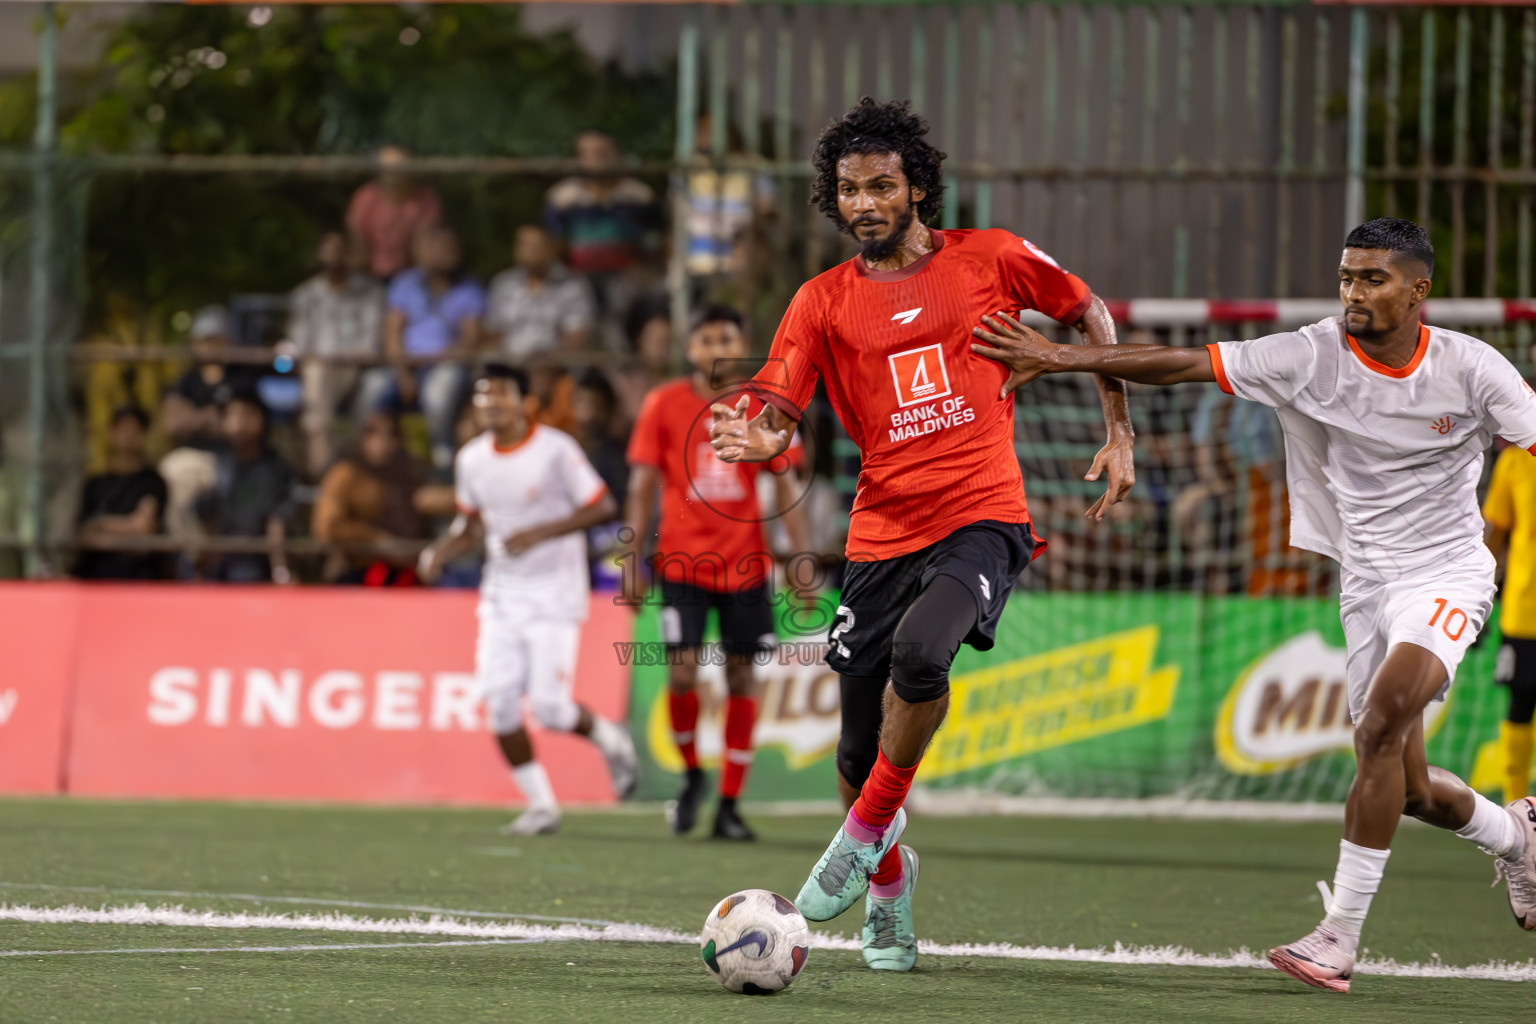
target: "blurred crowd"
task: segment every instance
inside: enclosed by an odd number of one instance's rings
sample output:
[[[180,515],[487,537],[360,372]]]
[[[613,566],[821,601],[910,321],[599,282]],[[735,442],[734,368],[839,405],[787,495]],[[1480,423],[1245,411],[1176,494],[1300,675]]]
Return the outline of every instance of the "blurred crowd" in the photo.
[[[85,414],[89,476],[78,491],[74,560],[53,568],[85,578],[309,581],[414,586],[415,552],[453,519],[453,454],[478,431],[468,398],[475,366],[496,359],[528,372],[532,418],[576,436],[622,508],[627,491],[626,443],[647,392],[686,370],[686,326],[671,323],[667,280],[687,279],[692,306],[750,305],[763,276],[774,209],[774,183],[756,172],[720,168],[704,154],[713,138],[707,115],[699,123],[700,154],[677,195],[663,196],[635,175],[611,138],[586,131],[573,144],[579,171],[549,186],[538,221],[506,225],[505,267],[482,281],[467,271],[460,241],[433,186],[409,174],[410,153],[393,146],[378,152],[379,174],[352,193],[343,219],[319,236],[311,275],[282,297],[235,296],[197,311],[183,324],[191,365],[107,359],[88,362],[78,383]],[[1033,384],[1021,409],[1017,437],[1032,514],[1053,547],[1023,586],[1065,590],[1168,588],[1257,595],[1326,593],[1332,582],[1327,564],[1289,546],[1283,447],[1274,413],[1210,389],[1137,389],[1138,487],[1103,527],[1084,529],[1081,511],[1091,502],[1077,457],[1100,443],[1096,418],[1057,417],[1051,410],[1097,407],[1090,380],[1054,379]],[[852,494],[836,492],[827,473],[852,481],[858,460],[837,446],[829,408],[816,404],[807,438],[820,478],[810,481],[812,547],[835,559]],[[0,458],[0,521],[13,521],[21,484],[13,465]],[[611,572],[617,523],[591,537],[595,573]],[[116,329],[110,301],[108,323],[93,340],[143,345],[142,332]],[[479,567],[470,560],[444,574],[449,585],[474,585]],[[0,550],[0,577],[20,572],[14,549]],[[1130,330],[1124,340],[1169,342],[1167,335]],[[1516,356],[1536,365],[1536,347]],[[1178,343],[1211,341],[1198,331]]]
[[[96,579],[319,580],[374,585],[414,585],[415,549],[453,516],[452,468],[455,451],[477,432],[468,392],[475,366],[493,359],[528,371],[532,417],[576,436],[622,506],[626,489],[625,443],[645,395],[682,368],[665,289],[668,268],[687,275],[697,300],[734,292],[753,263],[746,251],[772,209],[772,190],[751,173],[713,170],[705,157],[669,210],[650,185],[630,174],[613,139],[591,130],[574,140],[578,171],[547,189],[541,221],[508,226],[507,267],[483,282],[467,271],[459,239],[433,186],[409,174],[410,153],[392,145],[376,154],[380,173],[352,194],[343,222],[323,232],[313,256],[314,274],[274,301],[208,304],[185,327],[193,365],[181,367],[109,360],[89,365],[82,383],[91,470],[79,498],[74,575]],[[323,567],[291,565],[282,548],[295,535],[327,543]],[[680,225],[684,251],[673,252],[668,220]],[[448,582],[472,585],[476,569],[468,565]],[[245,538],[247,545],[203,543],[204,538]],[[177,545],[138,543],[134,538],[170,537]]]

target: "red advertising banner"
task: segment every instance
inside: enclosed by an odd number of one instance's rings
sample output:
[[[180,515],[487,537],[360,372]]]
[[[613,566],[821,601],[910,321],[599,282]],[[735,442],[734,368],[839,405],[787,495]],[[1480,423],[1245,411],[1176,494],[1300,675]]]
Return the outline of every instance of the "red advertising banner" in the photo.
[[[38,679],[48,679],[60,707],[71,705],[62,765],[63,790],[85,795],[479,804],[516,803],[520,797],[486,727],[473,675],[476,597],[474,593],[176,586],[64,586],[52,588],[18,585],[0,589],[9,629],[28,638]],[[630,630],[629,613],[600,598],[593,600],[576,675],[576,696],[605,717],[626,717],[628,681],[611,645]],[[574,737],[539,732],[533,742],[563,801],[599,803],[613,800],[603,760],[587,742]],[[20,779],[37,773],[48,752],[35,742],[26,757],[32,768],[12,768],[10,725],[0,735],[0,790],[21,791]],[[59,747],[54,746],[50,775],[60,776]],[[72,615],[39,598],[54,594]],[[15,707],[28,707],[24,690]],[[51,705],[38,697],[39,713]]]
[[[29,794],[59,791],[70,690],[70,680],[77,637],[77,588],[67,585],[38,584],[0,586],[0,792]]]

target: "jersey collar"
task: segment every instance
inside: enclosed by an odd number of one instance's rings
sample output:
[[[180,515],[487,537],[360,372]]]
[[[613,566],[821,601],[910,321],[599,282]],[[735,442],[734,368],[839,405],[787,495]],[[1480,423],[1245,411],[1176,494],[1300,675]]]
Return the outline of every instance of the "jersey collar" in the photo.
[[[942,249],[945,243],[942,230],[929,228],[935,246],[933,250],[907,266],[895,271],[881,271],[871,270],[865,263],[861,255],[856,255],[852,261],[857,272],[863,277],[874,282],[891,283],[907,280],[914,276],[927,266]]]
[[[1421,323],[1418,343],[1415,351],[1409,362],[1401,368],[1390,367],[1375,360],[1365,353],[1352,335],[1346,335],[1350,348],[1367,369],[1379,374],[1397,379],[1407,378],[1414,373],[1422,361],[1427,351],[1430,335],[1429,327]]]
[[[537,422],[530,422],[528,432],[522,440],[509,447],[502,447],[495,439],[493,434],[490,438],[494,452],[499,455],[509,455],[516,452],[526,445],[533,437],[538,428]]]

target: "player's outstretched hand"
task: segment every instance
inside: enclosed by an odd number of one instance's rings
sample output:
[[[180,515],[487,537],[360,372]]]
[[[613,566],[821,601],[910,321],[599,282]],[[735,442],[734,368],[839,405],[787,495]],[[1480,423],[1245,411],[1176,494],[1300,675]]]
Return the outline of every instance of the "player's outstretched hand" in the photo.
[[[1085,517],[1102,521],[1112,506],[1124,500],[1134,486],[1135,478],[1132,441],[1128,438],[1112,438],[1096,455],[1084,480],[1094,481],[1107,474],[1107,490],[1085,513]]]
[[[973,329],[973,335],[988,344],[972,344],[971,349],[974,353],[999,361],[1010,371],[1009,377],[1000,390],[999,399],[1006,398],[1013,390],[1049,372],[1049,354],[1057,347],[1037,332],[1006,313],[1000,312],[992,316],[983,317],[983,325]]]
[[[757,416],[749,420],[746,415],[750,400],[749,396],[743,395],[734,407],[719,403],[711,404],[713,419],[710,429],[711,441],[719,457],[725,462],[761,462],[771,459],[785,450],[789,443],[789,432],[778,427],[771,406],[766,404]]]

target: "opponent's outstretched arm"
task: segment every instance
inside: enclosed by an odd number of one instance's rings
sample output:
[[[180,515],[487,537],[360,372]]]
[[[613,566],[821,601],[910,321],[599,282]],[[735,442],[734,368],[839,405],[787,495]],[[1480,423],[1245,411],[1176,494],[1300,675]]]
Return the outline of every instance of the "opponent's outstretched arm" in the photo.
[[[973,334],[985,344],[972,344],[972,352],[1002,362],[1011,371],[999,394],[1003,396],[1046,373],[1091,372],[1136,383],[1162,386],[1190,382],[1214,382],[1217,378],[1206,348],[1182,348],[1153,345],[1101,345],[1079,346],[1054,343],[1009,315],[1000,314],[983,318],[983,325],[974,329]]]

